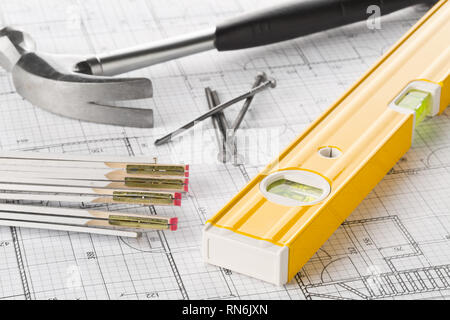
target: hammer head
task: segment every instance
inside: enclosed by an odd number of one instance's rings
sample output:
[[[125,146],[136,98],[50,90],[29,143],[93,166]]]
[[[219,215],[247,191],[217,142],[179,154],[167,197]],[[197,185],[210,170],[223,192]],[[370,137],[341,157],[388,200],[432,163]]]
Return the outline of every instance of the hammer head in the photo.
[[[73,67],[84,58],[42,53],[35,51],[35,46],[30,36],[20,31],[9,28],[0,29],[0,66],[12,73],[13,82],[17,93],[34,105],[56,114],[75,119],[92,122],[123,126],[147,128],[153,127],[153,110],[146,109],[119,107],[113,105],[113,103],[119,101],[143,99],[152,97],[152,84],[150,80],[145,78],[118,78],[88,75],[76,73]]]

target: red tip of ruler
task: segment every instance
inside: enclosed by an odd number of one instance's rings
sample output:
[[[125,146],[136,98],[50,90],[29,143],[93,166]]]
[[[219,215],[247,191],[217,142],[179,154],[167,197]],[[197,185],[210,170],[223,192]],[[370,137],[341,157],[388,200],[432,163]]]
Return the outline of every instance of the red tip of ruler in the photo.
[[[182,194],[178,192],[174,194],[174,199],[175,199],[177,200],[182,199]]]
[[[172,231],[176,231],[178,228],[178,218],[171,218],[169,221],[170,226],[170,230]]]

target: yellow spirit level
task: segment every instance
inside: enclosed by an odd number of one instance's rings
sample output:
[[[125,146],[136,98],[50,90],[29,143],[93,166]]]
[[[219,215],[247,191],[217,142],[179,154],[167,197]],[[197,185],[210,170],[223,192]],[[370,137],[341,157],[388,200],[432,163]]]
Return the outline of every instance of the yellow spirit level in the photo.
[[[208,221],[203,233],[203,253],[205,261],[260,279],[279,285],[290,281],[295,275],[407,151],[412,143],[414,127],[426,116],[441,114],[450,102],[450,2],[443,0],[435,5],[396,45],[339,100],[318,119],[273,162],[255,178],[220,211]]]

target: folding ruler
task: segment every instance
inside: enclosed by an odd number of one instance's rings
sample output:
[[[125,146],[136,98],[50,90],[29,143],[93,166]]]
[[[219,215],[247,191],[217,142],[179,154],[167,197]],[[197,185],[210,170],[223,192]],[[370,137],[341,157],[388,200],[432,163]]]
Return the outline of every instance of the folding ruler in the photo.
[[[278,159],[270,164],[220,211],[208,221],[203,234],[203,254],[206,262],[279,285],[289,282],[406,152],[412,144],[414,128],[426,117],[441,114],[450,102],[450,3],[446,0],[441,0],[369,71],[331,107],[326,111],[280,155]]]

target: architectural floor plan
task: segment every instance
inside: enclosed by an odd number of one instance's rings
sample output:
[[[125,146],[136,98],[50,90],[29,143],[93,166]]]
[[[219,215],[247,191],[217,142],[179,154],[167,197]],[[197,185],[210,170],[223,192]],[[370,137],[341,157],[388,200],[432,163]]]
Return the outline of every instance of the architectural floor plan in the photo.
[[[0,148],[6,150],[147,156],[172,163],[184,162],[191,165],[190,190],[181,208],[148,207],[135,209],[151,214],[179,216],[181,226],[177,232],[151,231],[138,240],[62,232],[0,227],[0,299],[390,299],[419,299],[448,298],[450,292],[450,112],[426,121],[417,129],[413,147],[291,282],[286,286],[278,287],[227,270],[204,264],[201,258],[201,231],[207,219],[217,211],[312,121],[336,99],[426,12],[426,7],[413,7],[383,18],[379,29],[370,29],[364,22],[278,45],[229,53],[209,52],[145,69],[133,74],[152,78],[155,92],[153,99],[136,102],[136,106],[155,109],[155,129],[133,129],[86,123],[59,117],[32,106],[15,93],[10,76],[0,69]],[[272,1],[240,0],[225,1],[213,0],[2,0],[0,4],[0,24],[13,26],[32,34],[40,50],[58,53],[97,53],[134,45],[208,27],[220,20],[268,4]],[[188,134],[163,147],[153,147],[154,140],[207,110],[204,88],[209,86],[217,90],[223,101],[248,91],[259,71],[263,71],[278,81],[278,87],[257,97],[240,133],[236,162],[224,164],[219,161],[216,133],[209,121],[198,134]],[[230,120],[240,109],[236,106],[225,113]],[[120,210],[125,208],[115,205],[101,209]],[[55,207],[60,203],[44,203]]]

